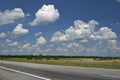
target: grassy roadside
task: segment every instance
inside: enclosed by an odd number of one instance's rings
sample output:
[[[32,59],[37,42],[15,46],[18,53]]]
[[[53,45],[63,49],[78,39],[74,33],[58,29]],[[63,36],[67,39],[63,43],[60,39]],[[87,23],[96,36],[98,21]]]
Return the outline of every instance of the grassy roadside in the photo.
[[[9,59],[5,59],[3,60],[9,61],[24,62],[34,63],[43,64],[59,65],[66,66],[70,66],[83,67],[87,67],[100,68],[115,69],[120,69],[120,60],[119,59],[117,60],[95,60],[91,58],[90,59],[88,58],[89,59],[79,58],[69,58],[71,59],[67,58],[61,58],[58,60],[51,59],[47,60],[49,59],[44,59],[38,60],[34,59],[34,58],[29,60],[25,58],[7,58]]]

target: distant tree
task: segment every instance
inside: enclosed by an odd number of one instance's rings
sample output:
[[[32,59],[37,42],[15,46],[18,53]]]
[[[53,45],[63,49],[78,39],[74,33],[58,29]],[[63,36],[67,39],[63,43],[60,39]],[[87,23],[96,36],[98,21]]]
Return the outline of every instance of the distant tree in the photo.
[[[35,59],[38,60],[42,60],[42,55],[38,55],[40,56],[35,56]]]
[[[5,58],[1,56],[1,60],[3,60]]]
[[[47,55],[46,57],[45,55],[46,60],[50,60],[51,58],[51,57]]]
[[[52,58],[55,60],[59,60],[59,57],[56,56]]]
[[[32,56],[27,56],[27,58],[26,56],[27,60],[32,60]]]

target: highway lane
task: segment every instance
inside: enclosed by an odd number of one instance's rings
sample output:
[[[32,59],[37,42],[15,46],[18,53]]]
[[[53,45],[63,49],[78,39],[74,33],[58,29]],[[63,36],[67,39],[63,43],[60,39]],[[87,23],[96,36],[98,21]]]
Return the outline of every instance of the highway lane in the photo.
[[[0,61],[0,66],[16,70],[23,72],[24,72],[38,76],[53,80],[120,80],[120,70],[108,69],[104,69],[92,68],[76,67],[60,66],[52,65],[36,64],[30,63],[14,62],[4,61]],[[0,68],[0,71],[5,69]],[[34,79],[29,79],[31,80],[35,80],[36,78]],[[28,80],[26,79],[21,79],[24,80]],[[16,72],[13,73],[16,74]],[[34,78],[31,76],[30,76],[30,77]],[[21,75],[23,75],[22,73]]]
[[[29,76],[22,74],[16,73],[11,71],[0,69],[0,80],[44,80],[42,79],[37,78],[30,76]]]

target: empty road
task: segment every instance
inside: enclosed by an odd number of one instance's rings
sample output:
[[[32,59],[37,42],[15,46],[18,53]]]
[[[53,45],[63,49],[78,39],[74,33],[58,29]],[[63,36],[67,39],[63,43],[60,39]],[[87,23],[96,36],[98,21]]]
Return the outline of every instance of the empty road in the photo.
[[[61,66],[53,65],[38,64],[30,63],[16,62],[4,61],[0,61],[0,80],[120,80],[120,70],[110,69],[106,69],[92,68],[76,67]]]

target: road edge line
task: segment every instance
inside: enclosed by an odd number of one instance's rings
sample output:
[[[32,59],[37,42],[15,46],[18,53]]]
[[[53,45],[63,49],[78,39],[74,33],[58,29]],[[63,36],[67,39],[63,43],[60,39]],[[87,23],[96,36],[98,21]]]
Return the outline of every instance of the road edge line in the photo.
[[[120,78],[120,77],[116,76],[108,75],[102,75],[100,76],[109,77],[116,78]]]
[[[6,67],[0,66],[0,69],[2,69],[14,72],[22,74],[33,77],[45,80],[52,80],[44,77],[43,77],[35,75],[28,73],[17,70],[11,69]]]

